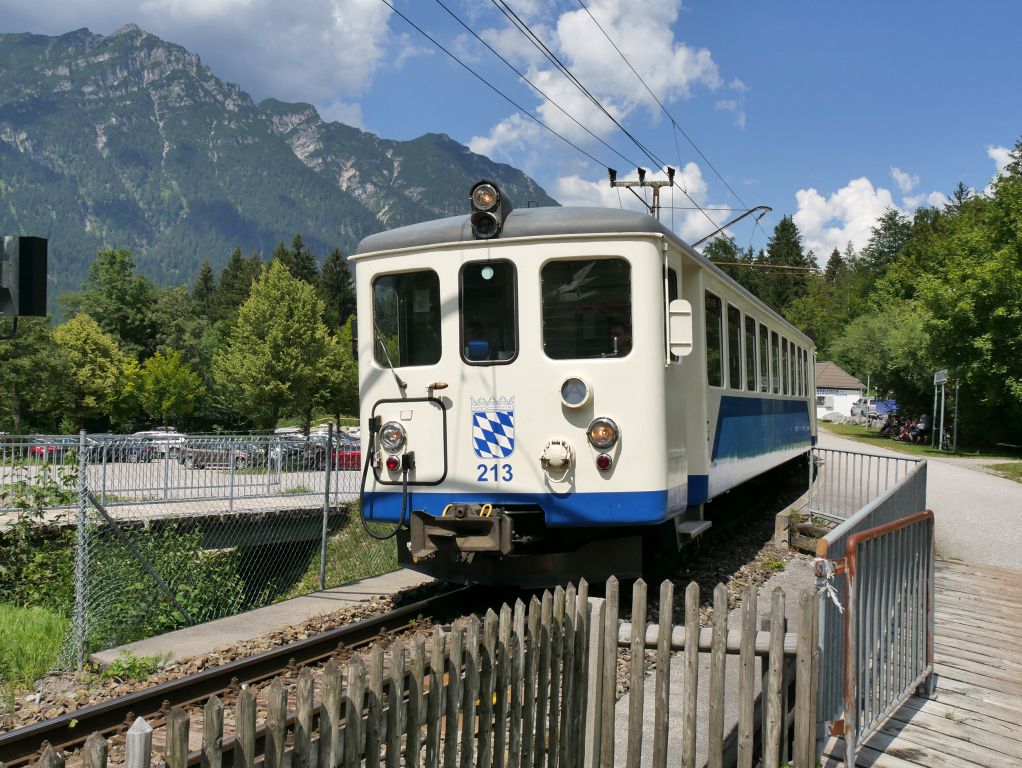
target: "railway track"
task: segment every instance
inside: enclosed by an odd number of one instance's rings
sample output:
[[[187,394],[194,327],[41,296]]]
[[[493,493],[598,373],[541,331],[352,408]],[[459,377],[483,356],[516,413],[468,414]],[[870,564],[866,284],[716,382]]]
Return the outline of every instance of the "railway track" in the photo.
[[[137,716],[159,720],[171,707],[200,704],[213,695],[223,696],[245,684],[250,685],[268,680],[290,669],[324,662],[337,654],[339,650],[356,650],[404,629],[421,617],[460,615],[481,599],[483,591],[477,587],[461,587],[396,609],[392,611],[251,656],[72,712],[0,735],[0,764],[8,768],[19,768],[35,761],[48,744],[67,753],[79,748],[91,733],[98,732],[106,736],[116,736],[124,733]]]

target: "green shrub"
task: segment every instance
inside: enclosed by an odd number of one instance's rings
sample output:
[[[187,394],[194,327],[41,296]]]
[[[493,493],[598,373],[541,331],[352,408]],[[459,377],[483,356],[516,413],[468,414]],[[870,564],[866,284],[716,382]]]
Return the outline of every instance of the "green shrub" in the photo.
[[[99,679],[142,680],[147,679],[159,669],[161,662],[161,656],[137,656],[130,652],[123,652],[109,664],[99,672]]]

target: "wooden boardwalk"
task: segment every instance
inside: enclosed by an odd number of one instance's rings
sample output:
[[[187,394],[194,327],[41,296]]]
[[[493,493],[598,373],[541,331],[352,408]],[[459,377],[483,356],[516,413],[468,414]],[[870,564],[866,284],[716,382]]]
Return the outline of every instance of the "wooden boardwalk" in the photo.
[[[935,649],[936,690],[933,700],[912,697],[889,719],[885,726],[862,746],[855,765],[882,768],[1019,768],[1022,764],[1022,572],[943,561],[936,562]],[[832,738],[825,749],[825,767],[843,766],[843,743]]]

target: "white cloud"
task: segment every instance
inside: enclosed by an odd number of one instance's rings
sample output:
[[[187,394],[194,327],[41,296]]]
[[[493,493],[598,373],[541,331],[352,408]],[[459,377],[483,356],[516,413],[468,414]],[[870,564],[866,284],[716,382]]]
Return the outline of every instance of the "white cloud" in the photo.
[[[813,250],[817,255],[830,253],[834,248],[843,249],[850,240],[857,249],[864,246],[877,219],[890,207],[896,207],[891,191],[880,187],[875,187],[867,177],[851,180],[846,186],[826,197],[813,188],[797,190],[796,195],[798,209],[793,218],[802,234],[806,247]]]
[[[988,146],[986,149],[986,155],[996,163],[996,175],[1000,175],[1011,160],[1009,148],[1001,146]]]
[[[358,119],[358,107],[351,102],[368,91],[377,68],[393,59],[388,54],[390,9],[378,0],[306,0],[300,3],[281,3],[269,0],[108,0],[100,4],[90,0],[17,0],[5,3],[5,29],[27,29],[44,34],[61,34],[76,27],[87,26],[95,32],[110,33],[130,20],[151,33],[196,52],[218,77],[238,83],[258,100],[270,96],[286,101],[307,101],[320,106],[325,115]]]
[[[588,9],[660,101],[667,103],[690,96],[697,86],[714,92],[724,84],[709,49],[692,47],[675,39],[673,29],[680,7],[680,0],[593,0]],[[658,102],[637,79],[587,13],[582,9],[563,12],[549,27],[539,24],[537,33],[616,120],[624,121],[637,110],[644,109],[656,120],[661,116]],[[539,57],[522,35],[502,26],[481,33],[490,44],[526,68],[527,77],[548,96],[535,108],[541,118],[556,131],[575,141],[592,140],[576,121],[603,138],[616,130],[614,123],[567,78]],[[473,146],[494,145],[499,135],[506,141],[525,124],[514,115],[496,124],[488,137],[474,137]],[[737,93],[745,85],[733,86]]]
[[[920,180],[919,176],[908,173],[897,167],[891,166],[890,171],[891,175],[903,194],[907,194],[913,190],[919,184]]]
[[[734,122],[737,127],[744,129],[746,125],[746,115],[737,99],[727,99],[723,100],[719,100],[715,102],[715,109],[731,112],[734,117]]]

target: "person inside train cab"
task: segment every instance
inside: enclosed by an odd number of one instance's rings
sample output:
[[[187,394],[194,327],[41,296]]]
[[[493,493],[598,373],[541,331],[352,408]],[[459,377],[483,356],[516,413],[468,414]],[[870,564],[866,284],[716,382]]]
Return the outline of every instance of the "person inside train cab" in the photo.
[[[608,330],[611,346],[611,356],[618,357],[624,357],[630,353],[632,346],[632,340],[631,329],[619,320],[613,319],[610,321]]]

